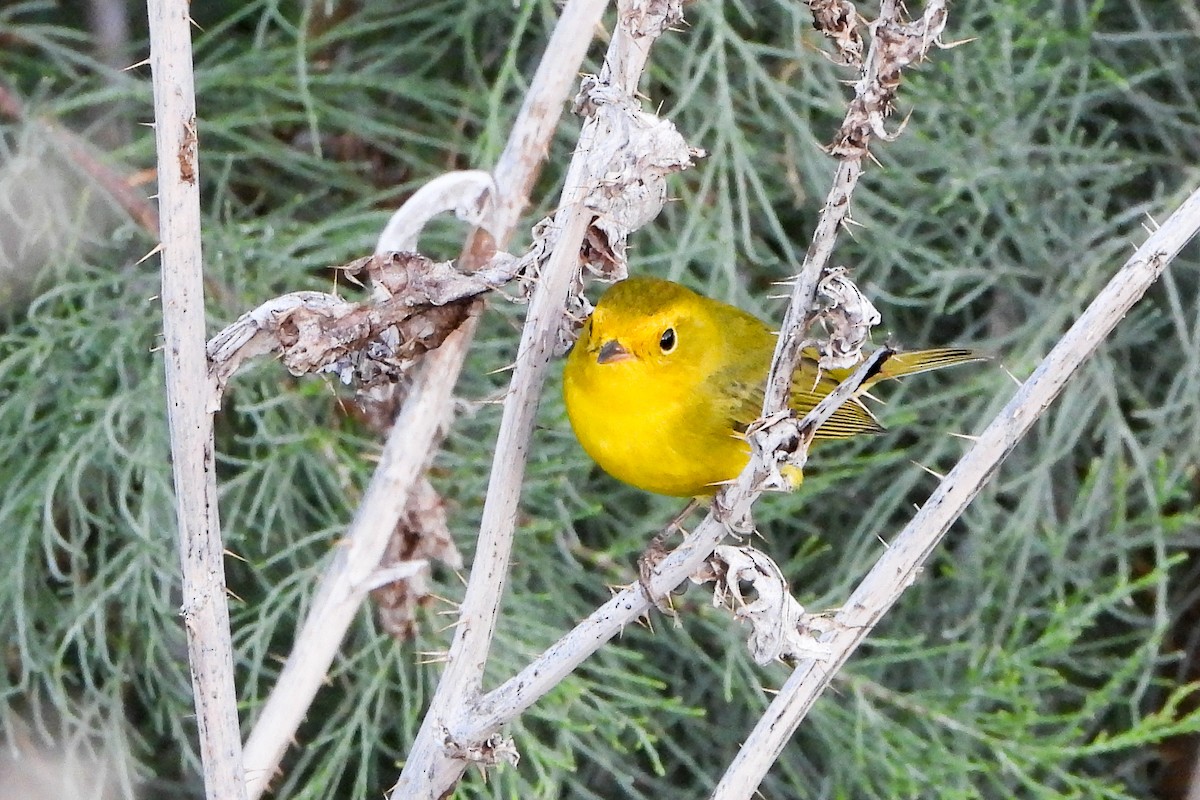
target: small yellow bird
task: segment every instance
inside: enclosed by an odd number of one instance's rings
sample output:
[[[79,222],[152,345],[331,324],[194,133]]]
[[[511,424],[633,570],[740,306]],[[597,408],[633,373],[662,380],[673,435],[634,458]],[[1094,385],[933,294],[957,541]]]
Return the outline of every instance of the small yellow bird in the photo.
[[[758,318],[738,308],[698,294],[672,281],[636,276],[612,285],[599,301],[569,355],[564,369],[564,397],[569,420],[585,452],[613,477],[649,492],[680,497],[709,497],[740,473],[750,459],[745,430],[760,414],[764,388],[776,342],[776,334]],[[865,383],[859,395],[880,381],[984,358],[973,350],[941,348],[896,354],[883,362],[879,373]],[[814,351],[806,351],[793,377],[790,405],[800,415],[807,413],[851,374],[852,370],[819,370]],[[816,439],[838,439],[883,431],[875,417],[855,398],[842,406],[816,433]]]

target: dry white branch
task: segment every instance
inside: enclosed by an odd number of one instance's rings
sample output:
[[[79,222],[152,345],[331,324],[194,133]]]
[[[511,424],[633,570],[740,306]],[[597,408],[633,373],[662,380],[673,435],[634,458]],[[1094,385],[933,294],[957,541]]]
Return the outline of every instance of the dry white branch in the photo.
[[[496,766],[502,762],[514,767],[520,762],[520,756],[512,739],[496,734],[481,742],[475,742],[464,745],[457,742],[447,733],[444,743],[446,750],[453,758],[482,767]]]
[[[940,484],[922,508],[887,549],[835,617],[831,636],[826,641],[833,653],[821,662],[806,661],[794,671],[740,750],[713,795],[714,800],[749,799],[805,715],[839,669],[908,586],[912,584],[948,528],[957,519],[1024,434],[1047,409],[1070,378],[1156,280],[1182,247],[1200,231],[1200,190],[1196,191],[1153,233],[1094,300]]]
[[[655,127],[623,122],[630,119],[634,95],[654,39],[682,17],[678,0],[621,3],[618,7],[618,23],[598,81],[586,81],[577,106],[590,114],[583,126],[555,216],[552,251],[539,273],[522,336],[511,386],[505,401],[476,553],[446,669],[392,796],[396,798],[436,798],[445,796],[461,776],[467,762],[445,744],[448,739],[464,749],[496,732],[489,730],[485,737],[464,736],[460,731],[473,729],[472,721],[506,580],[527,449],[539,396],[546,370],[556,351],[568,296],[576,283],[583,243],[596,217],[596,203],[608,208],[641,208],[626,215],[627,221],[645,223],[655,202],[654,183],[668,167],[663,162],[675,159],[677,169],[690,163],[688,155],[677,155],[679,139],[666,156],[644,149],[660,141],[650,137],[624,136],[625,147],[612,148],[607,138],[617,131]],[[610,244],[629,230],[611,230],[599,234]],[[616,247],[608,246],[601,255],[622,258]]]
[[[861,78],[856,84],[856,92],[831,150],[841,159],[784,316],[764,397],[763,416],[769,417],[784,407],[791,381],[815,313],[818,293],[839,232],[848,219],[851,196],[861,174],[871,137],[882,124],[882,119],[893,110],[895,92],[899,85],[901,68],[923,57],[946,26],[945,0],[930,0],[922,19],[906,24],[899,22],[899,3],[895,0],[883,0],[878,18],[870,26],[872,40]]]
[[[420,233],[435,215],[452,210],[458,218],[473,225],[487,227],[494,237],[498,233],[492,226],[491,204],[495,193],[495,185],[491,174],[480,170],[467,170],[447,173],[433,179],[416,191],[390,219],[381,233],[375,248],[376,253],[391,251],[416,251]]]
[[[568,0],[546,49],[493,175],[495,188],[486,226],[495,240],[469,249],[460,266],[474,268],[489,260],[496,246],[504,247],[515,227],[543,161],[576,72],[608,0]],[[390,499],[410,496],[437,437],[437,426],[426,423],[426,413],[406,411],[410,405],[444,410],[450,403],[450,396],[475,329],[475,317],[469,317],[459,331],[426,357],[426,367],[419,371],[397,422],[393,425],[384,449],[400,451],[403,458],[420,466],[410,470],[408,463],[399,463],[391,470],[377,469],[355,521],[346,534],[344,547],[369,553],[382,552],[405,506]],[[296,646],[306,657],[290,654],[285,668],[263,708],[246,745],[245,758],[248,789],[252,800],[261,796],[313,700],[349,624],[349,618],[314,620],[312,611],[298,634]],[[317,597],[347,594],[350,579],[343,566],[344,560],[336,557],[321,578]],[[380,524],[363,524],[376,519]]]
[[[855,97],[850,103],[847,114],[829,151],[839,157],[860,160],[868,155],[869,142],[873,136],[888,141],[894,140],[903,129],[903,123],[896,132],[887,132],[883,121],[894,112],[895,96],[905,67],[924,59],[931,47],[938,44],[948,18],[945,0],[929,0],[920,19],[909,22],[901,22],[898,3],[893,0],[883,0],[878,18],[870,26],[872,43],[863,74],[855,86]]]
[[[188,0],[151,0],[148,4],[151,45],[161,243],[163,324],[167,398],[182,574],[183,618],[186,631],[206,796],[211,800],[238,800],[246,796],[242,767],[242,755],[217,499],[212,416],[206,407],[205,315],[202,276],[197,130]]]

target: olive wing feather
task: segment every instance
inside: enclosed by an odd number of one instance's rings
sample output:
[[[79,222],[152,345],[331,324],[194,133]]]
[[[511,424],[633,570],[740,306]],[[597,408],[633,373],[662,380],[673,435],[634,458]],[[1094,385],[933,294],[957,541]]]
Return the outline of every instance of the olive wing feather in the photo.
[[[723,375],[714,375],[714,384],[723,387],[720,412],[728,419],[733,430],[741,434],[760,416],[764,393],[764,382],[744,373],[744,365],[735,365]],[[835,411],[831,418],[818,428],[815,439],[842,439],[861,434],[882,432],[884,428],[867,408],[858,399],[850,399]],[[838,382],[827,375],[816,376],[815,364],[802,364],[793,377],[789,405],[800,417],[806,414],[838,386]],[[810,372],[805,366],[813,367]]]

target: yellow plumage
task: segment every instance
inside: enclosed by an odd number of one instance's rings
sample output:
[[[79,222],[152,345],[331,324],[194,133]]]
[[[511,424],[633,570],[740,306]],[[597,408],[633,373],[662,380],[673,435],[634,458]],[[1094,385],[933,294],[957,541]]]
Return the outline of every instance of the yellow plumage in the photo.
[[[568,357],[564,373],[564,397],[570,422],[584,450],[609,474],[645,491],[674,496],[709,496],[744,468],[750,455],[743,431],[758,417],[776,336],[763,322],[739,308],[702,296],[674,282],[639,276],[614,284],[601,298]],[[881,372],[864,385],[862,392],[878,381],[980,359],[977,353],[957,347],[896,354],[883,362]],[[792,380],[791,408],[805,414],[850,374],[851,370],[819,371],[814,354],[806,352]],[[817,439],[835,439],[883,430],[862,403],[852,399],[815,433]]]

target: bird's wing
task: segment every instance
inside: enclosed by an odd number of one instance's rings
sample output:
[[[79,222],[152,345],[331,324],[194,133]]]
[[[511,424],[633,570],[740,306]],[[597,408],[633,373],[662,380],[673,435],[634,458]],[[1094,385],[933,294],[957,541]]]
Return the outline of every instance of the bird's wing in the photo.
[[[884,428],[870,411],[856,398],[851,398],[840,406],[829,419],[817,429],[815,439],[842,439],[861,434],[875,434],[884,432]],[[822,373],[817,373],[814,362],[812,370],[806,369],[807,363],[804,359],[793,376],[789,406],[800,415],[807,414],[822,400],[838,387],[839,382]]]
[[[742,365],[735,365],[713,376],[714,385],[724,387],[715,401],[721,406],[716,411],[730,421],[731,430],[743,434],[748,426],[758,418],[761,412],[765,383]],[[872,413],[856,399],[851,399],[836,410],[831,418],[816,431],[815,439],[842,439],[865,433],[879,433],[884,430]],[[838,385],[836,381],[824,375],[816,379],[802,365],[795,374],[791,388],[790,407],[802,416],[810,411]]]

